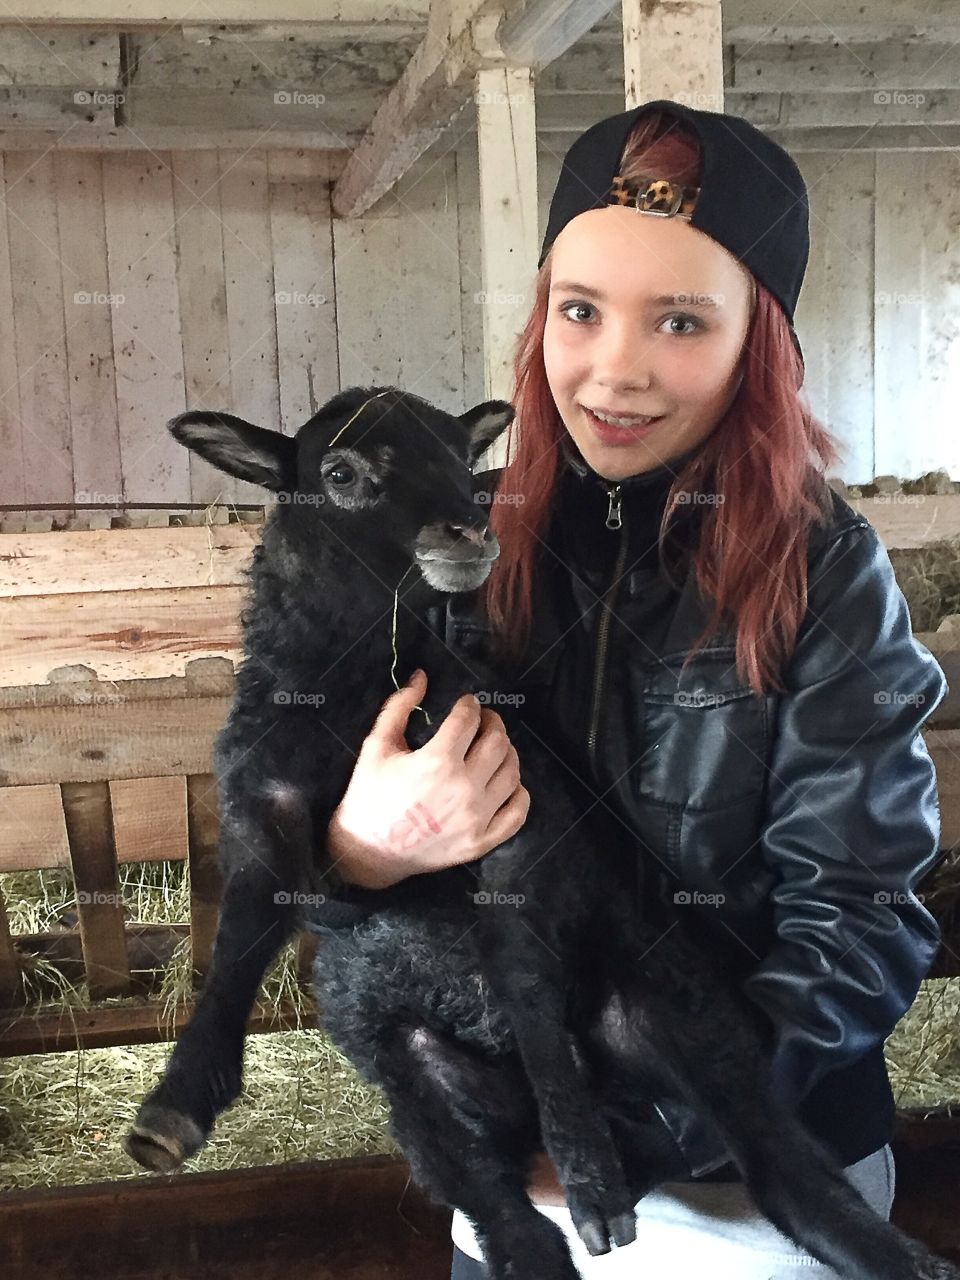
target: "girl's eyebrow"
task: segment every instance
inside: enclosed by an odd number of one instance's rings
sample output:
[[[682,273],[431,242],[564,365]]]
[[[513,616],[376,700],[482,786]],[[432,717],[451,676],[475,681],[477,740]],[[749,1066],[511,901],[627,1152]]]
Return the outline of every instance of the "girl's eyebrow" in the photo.
[[[696,307],[717,308],[721,304],[715,295],[701,293],[695,290],[685,291],[679,290],[672,294],[658,295],[650,300],[653,305],[678,305],[688,307]],[[607,301],[606,295],[591,286],[569,281],[551,282],[550,290],[577,292],[600,301]]]

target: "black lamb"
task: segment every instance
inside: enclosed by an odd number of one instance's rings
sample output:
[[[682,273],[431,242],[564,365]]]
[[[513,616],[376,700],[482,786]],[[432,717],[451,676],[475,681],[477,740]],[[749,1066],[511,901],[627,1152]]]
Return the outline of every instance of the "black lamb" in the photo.
[[[516,674],[448,649],[442,623],[447,597],[481,586],[500,548],[472,491],[471,467],[514,417],[507,402],[488,401],[457,417],[397,388],[348,388],[288,438],[224,413],[191,410],[169,423],[175,438],[224,471],[277,492],[279,499],[254,554],[235,698],[216,747],[224,892],[213,960],[195,1012],[126,1140],[127,1151],[147,1168],[171,1171],[202,1146],[220,1112],[241,1092],[244,1028],[264,973],[283,943],[312,925],[323,932],[313,977],[322,1028],[390,1103],[391,1129],[417,1181],[432,1197],[472,1219],[493,1280],[575,1280],[578,1274],[560,1230],[530,1202],[524,1187],[531,1156],[545,1148],[556,1166],[576,1228],[592,1255],[636,1239],[634,1203],[665,1180],[683,1176],[686,1166],[652,1110],[652,1099],[668,1091],[701,1109],[717,1128],[763,1213],[801,1247],[852,1280],[958,1280],[959,1272],[875,1214],[845,1178],[830,1154],[769,1090],[770,1028],[664,896],[649,891],[634,844],[548,744],[551,730],[517,699],[498,702],[531,798],[529,817],[516,835],[476,862],[408,879],[366,896],[369,912],[349,925],[324,928],[321,902],[345,897],[323,839],[374,716],[393,687],[392,670],[425,669],[429,681],[422,714],[407,733],[413,747],[423,746],[464,692],[509,691]]]

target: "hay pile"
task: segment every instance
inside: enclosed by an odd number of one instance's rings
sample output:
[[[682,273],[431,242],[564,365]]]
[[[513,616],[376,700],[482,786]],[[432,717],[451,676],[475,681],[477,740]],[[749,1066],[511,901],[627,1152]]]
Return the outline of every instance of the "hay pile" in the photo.
[[[135,1176],[142,1172],[123,1152],[120,1143],[142,1099],[158,1078],[172,1046],[166,1043],[0,1059],[0,1189],[71,1184]],[[221,1170],[296,1160],[339,1157],[397,1150],[386,1129],[387,1110],[380,1094],[362,1081],[349,1063],[319,1030],[310,1028],[304,1017],[303,1030],[257,1034],[247,1039],[245,1089],[242,1098],[219,1122],[211,1142],[186,1167],[194,1171]],[[173,923],[189,920],[189,882],[185,863],[154,863],[121,867],[120,884],[130,922]],[[71,921],[76,898],[68,871],[5,874],[1,879],[14,934],[40,932]],[[296,981],[293,947],[283,953],[264,983],[264,996],[271,1004],[292,1003],[303,1010],[302,993]],[[190,996],[189,950],[180,946],[156,998],[166,1017]],[[86,993],[63,982],[44,964],[31,974],[35,990],[56,988],[57,996],[47,1008],[85,1007]],[[132,1001],[112,998],[104,1005],[124,1005]]]

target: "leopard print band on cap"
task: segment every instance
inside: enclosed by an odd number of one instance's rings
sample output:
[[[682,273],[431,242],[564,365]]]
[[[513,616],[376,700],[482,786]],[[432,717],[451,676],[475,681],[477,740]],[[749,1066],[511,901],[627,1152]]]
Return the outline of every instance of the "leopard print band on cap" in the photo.
[[[638,211],[667,217],[676,216],[688,218],[692,215],[700,191],[700,187],[684,187],[673,181],[644,176],[632,183],[627,183],[620,174],[613,179],[606,203],[635,207]]]

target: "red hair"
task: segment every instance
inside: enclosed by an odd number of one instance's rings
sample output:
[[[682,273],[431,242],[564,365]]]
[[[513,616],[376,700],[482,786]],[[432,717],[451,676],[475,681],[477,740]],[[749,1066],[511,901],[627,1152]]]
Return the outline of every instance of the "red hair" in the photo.
[[[740,678],[760,696],[771,686],[783,691],[781,672],[793,650],[807,604],[807,542],[812,525],[829,520],[829,494],[823,473],[839,459],[838,443],[800,398],[804,366],[793,344],[787,319],[777,300],[754,277],[755,306],[741,355],[742,380],[730,407],[676,477],[668,493],[660,531],[662,543],[682,492],[708,489],[718,497],[704,513],[691,563],[701,595],[714,609],[686,662],[725,624],[736,632],[736,662]],[[533,567],[547,525],[562,462],[560,443],[567,435],[547,382],[542,351],[552,263],[549,253],[537,277],[535,303],[516,347],[513,401],[517,415],[507,432],[508,463],[501,472],[490,521],[502,550],[481,593],[500,654],[521,656],[527,645],[532,617]],[[680,121],[658,112],[648,114],[630,134],[619,170],[628,179],[645,172],[686,184],[699,182],[700,156],[697,137]]]

